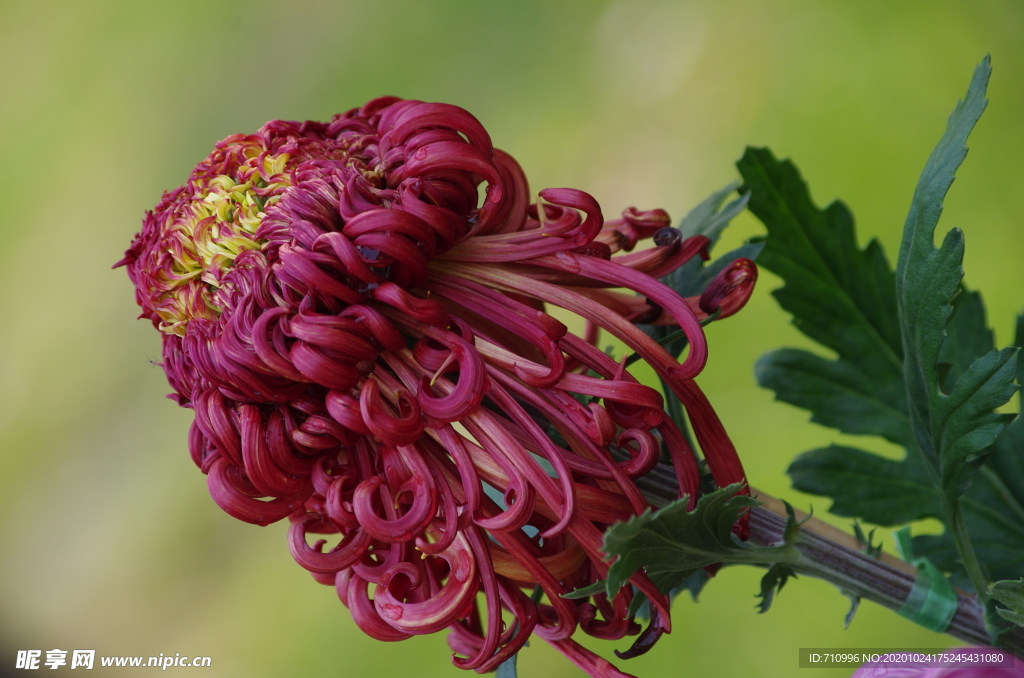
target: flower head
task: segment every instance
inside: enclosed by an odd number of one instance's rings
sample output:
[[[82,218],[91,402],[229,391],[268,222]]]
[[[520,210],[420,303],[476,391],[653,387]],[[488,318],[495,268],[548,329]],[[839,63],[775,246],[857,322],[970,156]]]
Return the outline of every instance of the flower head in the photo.
[[[603,529],[650,507],[634,482],[668,453],[683,493],[695,503],[702,479],[695,454],[663,408],[661,395],[595,346],[598,329],[610,332],[653,367],[684,403],[711,473],[719,486],[743,480],[742,466],[718,419],[694,381],[708,357],[701,320],[738,311],[750,294],[757,268],[744,259],[723,271],[702,296],[684,300],[656,280],[707,249],[706,237],[682,239],[663,210],[630,210],[606,223],[595,199],[575,189],[546,189],[531,203],[527,180],[514,158],[495,148],[479,121],[459,107],[386,97],[322,123],[273,121],[252,135],[229,136],[194,170],[187,184],[164,195],[119,264],[126,267],[143,314],[163,334],[163,366],[179,404],[196,411],[188,446],[218,505],[237,519],[263,525],[288,517],[291,554],[320,583],[333,586],[361,629],[377,639],[392,641],[448,628],[457,666],[487,672],[508,658],[535,632],[593,675],[617,675],[615,668],[571,640],[576,630],[615,640],[640,629],[627,613],[634,590],[573,602],[560,595],[604,578],[608,566],[601,551]],[[641,319],[682,327],[690,350],[681,364],[632,322]],[[641,572],[630,581],[654,604],[655,636],[670,629],[667,601]],[[591,329],[581,338],[546,311],[552,305],[584,318]],[[630,253],[637,241],[654,235],[655,247]],[[545,603],[523,592],[538,586]],[[307,535],[324,535],[310,546]]]

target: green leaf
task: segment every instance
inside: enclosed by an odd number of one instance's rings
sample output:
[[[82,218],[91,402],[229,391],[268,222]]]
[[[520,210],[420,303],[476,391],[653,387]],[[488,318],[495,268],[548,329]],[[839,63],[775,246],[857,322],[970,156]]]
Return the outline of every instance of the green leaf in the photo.
[[[585,599],[597,594],[604,593],[607,591],[607,580],[601,580],[588,586],[577,589],[568,593],[562,594],[561,598],[572,599]]]
[[[766,226],[769,237],[757,263],[783,278],[785,286],[773,293],[782,307],[793,315],[793,323],[802,332],[817,342],[835,351],[840,361],[846,363],[840,371],[844,373],[858,372],[862,382],[872,386],[872,396],[894,410],[904,410],[904,395],[901,386],[901,346],[896,314],[893,276],[880,245],[874,240],[863,250],[857,249],[852,216],[844,204],[835,201],[823,211],[815,206],[798,171],[789,160],[778,161],[768,149],[748,149],[737,165],[744,180],[743,189],[751,192],[750,209]]]
[[[1007,494],[1015,498],[1019,519],[1024,523],[1024,485],[1024,418],[1019,417],[1006,428],[996,441],[987,462],[995,474],[1005,486]],[[1024,348],[1024,314],[1017,316],[1015,346]],[[1017,359],[1017,384],[1024,384],[1024,360]]]
[[[795,490],[830,497],[835,501],[829,511],[838,515],[860,518],[874,524],[893,526],[929,517],[944,518],[940,495],[931,480],[919,455],[910,455],[902,461],[887,459],[852,447],[832,446],[803,453],[788,468]],[[1007,579],[1024,576],[1024,472],[1024,419],[1017,418],[997,439],[987,463],[961,500],[967,524],[977,553],[994,578]],[[978,293],[966,292],[956,298],[947,342],[940,351],[950,365],[968,365],[990,348],[991,332],[987,328]],[[929,558],[945,571],[954,572],[958,569],[958,554],[948,534],[914,537],[915,551]],[[1020,316],[1016,346],[1024,342],[1024,316]],[[969,587],[967,580],[962,575],[954,577],[958,586]]]
[[[776,563],[771,565],[767,572],[762,578],[760,584],[760,592],[756,596],[762,600],[757,605],[760,614],[766,613],[770,608],[774,600],[776,593],[780,592],[789,578],[796,578],[797,576],[794,570],[786,564]]]
[[[1009,401],[1017,388],[1013,382],[1016,366],[1018,348],[1013,347],[991,352],[980,358],[957,380],[948,396],[939,394],[933,402],[930,419],[933,447],[938,453],[939,471],[941,475],[942,489],[949,498],[957,498],[966,491],[984,460],[988,447],[1016,415],[994,411]],[[919,440],[928,432],[924,431]]]
[[[755,364],[755,376],[760,386],[775,390],[777,399],[810,411],[813,422],[851,434],[878,435],[899,445],[908,442],[909,424],[905,411],[897,408],[902,404],[892,388],[886,395],[882,393],[875,382],[866,373],[847,360],[828,360],[804,350],[783,348],[766,354]]]
[[[858,518],[877,525],[891,526],[925,518],[941,516],[943,511],[940,497],[919,461],[912,456],[898,462],[851,447],[833,445],[805,453],[796,458],[787,471],[796,490],[830,497],[835,501],[829,510],[836,515]]]
[[[943,393],[949,393],[957,380],[979,358],[995,348],[993,333],[987,326],[984,303],[979,292],[966,290],[963,286],[952,302],[952,315],[946,330],[946,335],[940,348],[938,362],[941,389]]]
[[[948,233],[939,249],[934,246],[935,231],[945,196],[953,181],[955,172],[966,156],[965,141],[988,103],[984,96],[991,69],[987,56],[976,70],[965,100],[959,103],[948,121],[947,129],[926,164],[914,194],[904,230],[897,267],[896,286],[904,354],[904,371],[910,416],[917,448],[923,456],[932,478],[951,502],[965,492],[984,459],[983,453],[1013,416],[992,412],[1008,400],[1016,388],[1011,384],[1016,370],[1016,349],[993,350],[975,361],[952,383],[948,396],[941,392],[937,366],[952,308],[951,302],[959,287],[962,275],[963,235],[957,228]]]
[[[996,608],[999,615],[1019,626],[1024,626],[1024,579],[1016,581],[998,581],[991,585],[989,592],[990,596],[1004,605],[1009,609]]]
[[[653,513],[649,511],[613,526],[605,533],[604,550],[615,561],[609,569],[606,592],[613,596],[629,578],[642,568],[660,590],[666,593],[683,584],[696,571],[711,564],[723,562],[767,563],[786,562],[796,556],[795,548],[790,544],[768,547],[755,547],[732,537],[732,529],[737,520],[752,507],[760,505],[758,501],[748,496],[735,494],[741,486],[730,485],[700,498],[693,511],[686,511],[687,501],[685,497]]]
[[[735,216],[742,212],[746,206],[749,196],[744,194],[735,199],[723,208],[719,209],[727,197],[737,189],[737,185],[732,183],[717,191],[693,208],[683,219],[678,227],[684,238],[700,235],[708,237],[714,244],[718,239],[722,231]]]
[[[770,236],[759,263],[780,275],[787,285],[775,294],[800,330],[837,353],[835,360],[788,348],[765,355],[755,368],[759,383],[776,391],[777,398],[810,411],[813,421],[852,434],[877,435],[911,450],[903,461],[891,460],[850,447],[833,446],[804,453],[788,469],[797,490],[833,497],[832,512],[889,526],[926,517],[947,518],[942,502],[959,495],[965,522],[979,556],[992,576],[1009,579],[1024,576],[1024,419],[1003,428],[1012,416],[994,413],[1012,394],[1013,348],[996,352],[980,295],[960,286],[961,242],[957,233],[938,251],[932,243],[942,199],[964,154],[963,142],[984,106],[983,91],[988,72],[987,58],[976,72],[968,96],[950,119],[950,127],[924,170],[907,224],[906,253],[901,254],[901,303],[933,304],[930,311],[908,318],[908,327],[898,326],[896,283],[876,242],[858,252],[849,211],[838,202],[821,211],[815,207],[796,168],[765,150],[749,149],[738,164],[751,196],[750,210],[765,223]],[[948,534],[914,538],[915,548],[947,571],[956,572],[959,558]],[[910,421],[907,379],[926,380],[931,395]],[[919,434],[923,432],[943,461],[917,452]],[[904,368],[902,331],[908,331],[910,356]],[[1024,316],[1018,318],[1017,346],[1024,344]],[[1016,365],[1017,381],[1024,381],[1024,364]],[[872,303],[867,291],[886,290]],[[928,278],[928,271],[945,279]]]

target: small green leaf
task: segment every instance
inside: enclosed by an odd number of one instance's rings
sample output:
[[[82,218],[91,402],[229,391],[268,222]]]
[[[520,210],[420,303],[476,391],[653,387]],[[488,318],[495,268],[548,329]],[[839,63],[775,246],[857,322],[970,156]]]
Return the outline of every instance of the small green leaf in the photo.
[[[992,598],[1005,605],[1007,609],[997,608],[997,614],[1019,626],[1024,626],[1024,578],[1017,581],[997,581],[989,587],[989,594]]]
[[[733,538],[732,528],[742,515],[761,503],[748,496],[735,494],[741,486],[732,485],[701,497],[693,511],[686,511],[687,501],[685,497],[655,512],[647,512],[611,527],[605,534],[604,551],[616,560],[609,569],[606,592],[613,596],[631,576],[642,568],[660,590],[666,593],[681,585],[696,571],[708,565],[721,562],[771,563],[788,561],[797,555],[793,545],[755,547]]]
[[[1013,381],[1015,374],[1018,348],[1011,347],[989,353],[975,361],[967,371],[957,380],[948,396],[939,394],[932,404],[930,422],[932,427],[934,448],[938,451],[939,469],[942,489],[950,499],[960,497],[968,488],[985,459],[988,447],[1016,415],[994,411],[1010,400],[1017,388]]]
[[[848,591],[840,589],[840,592],[850,600],[851,604],[850,609],[844,617],[844,629],[848,629],[852,622],[859,608],[861,597]]]
[[[760,592],[755,596],[761,599],[757,606],[760,614],[766,613],[770,608],[773,602],[776,593],[780,592],[790,577],[796,578],[797,576],[794,570],[785,564],[776,563],[771,565],[767,572],[762,578],[760,584]]]
[[[601,580],[588,586],[577,589],[568,593],[562,594],[561,598],[572,599],[585,599],[597,594],[604,593],[607,591],[607,580]]]
[[[684,238],[702,235],[708,237],[714,244],[723,230],[734,217],[744,210],[749,199],[749,195],[742,195],[731,202],[720,210],[727,197],[737,189],[737,184],[732,183],[717,191],[693,208],[683,219],[678,227]]]
[[[872,557],[877,559],[881,557],[883,548],[881,544],[873,544],[874,535],[876,530],[872,529],[866,536],[858,520],[855,520],[853,524],[854,534],[862,552]]]

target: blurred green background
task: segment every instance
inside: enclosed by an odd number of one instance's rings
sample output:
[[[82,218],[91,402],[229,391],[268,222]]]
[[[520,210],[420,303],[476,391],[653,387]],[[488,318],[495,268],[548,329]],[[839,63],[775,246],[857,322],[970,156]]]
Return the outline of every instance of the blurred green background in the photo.
[[[262,529],[236,522],[214,506],[185,446],[190,413],[166,400],[157,333],[137,313],[127,276],[111,269],[162,190],[179,185],[216,140],[273,119],[323,119],[382,94],[449,102],[468,108],[524,167],[534,187],[573,186],[593,193],[611,216],[628,205],[666,208],[677,220],[693,204],[737,176],[732,164],[747,144],[766,145],[797,162],[820,205],[840,196],[855,210],[862,244],[877,235],[894,261],[901,224],[917,175],[977,62],[990,51],[994,66],[989,108],[971,139],[972,151],[950,195],[941,232],[959,225],[967,237],[966,281],[985,293],[998,340],[1005,343],[1022,298],[1024,156],[1024,6],[1017,0],[825,3],[803,0],[552,2],[517,1],[237,2],[83,2],[0,4],[0,453],[0,673],[12,669],[15,649],[96,649],[99,655],[209,655],[208,676],[456,676],[442,634],[388,646],[361,635],[330,589],[318,585],[288,557],[284,524]],[[697,603],[678,601],[672,632],[647,656],[619,665],[641,676],[793,676],[799,647],[932,647],[951,643],[867,602],[845,632],[846,599],[828,584],[806,580],[790,583],[767,616],[753,610],[760,570],[727,567]],[[742,453],[753,485],[805,508],[813,499],[791,491],[784,470],[794,454],[841,438],[756,387],[751,367],[761,353],[783,345],[807,346],[769,295],[779,280],[765,273],[745,312],[710,329],[711,361],[701,381]],[[580,674],[537,639],[519,659],[522,678]],[[723,250],[762,229],[745,214],[726,235]],[[589,643],[607,655],[624,643]],[[815,676],[849,675],[850,671],[817,670]]]

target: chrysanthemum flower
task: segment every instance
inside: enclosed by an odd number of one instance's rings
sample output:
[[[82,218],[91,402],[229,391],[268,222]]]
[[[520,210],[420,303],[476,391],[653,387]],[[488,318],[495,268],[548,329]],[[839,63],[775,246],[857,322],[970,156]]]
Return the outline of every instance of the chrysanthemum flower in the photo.
[[[706,250],[706,237],[682,239],[662,210],[628,211],[606,223],[595,199],[577,189],[545,189],[532,204],[526,178],[514,159],[496,148],[476,118],[458,107],[387,97],[321,123],[271,121],[255,134],[229,136],[195,169],[186,185],[165,194],[119,264],[126,266],[143,313],[163,334],[163,365],[178,404],[196,411],[188,445],[217,505],[238,519],[263,526],[288,517],[291,555],[320,582],[334,587],[362,631],[387,642],[448,628],[456,666],[482,672],[496,668],[536,633],[592,675],[619,675],[612,665],[572,641],[575,631],[614,640],[640,630],[627,613],[634,589],[578,602],[560,596],[604,577],[608,567],[601,550],[603,529],[650,507],[633,481],[653,468],[664,450],[675,468],[681,492],[696,501],[701,478],[696,455],[663,409],[661,395],[595,346],[598,329],[614,335],[654,368],[683,402],[711,474],[720,486],[744,480],[742,466],[718,419],[694,381],[708,357],[701,321],[711,313],[731,314],[746,301],[757,273],[751,262],[742,259],[724,271],[699,298],[683,299],[656,280]],[[632,323],[640,317],[646,322],[679,325],[690,346],[682,364]],[[657,634],[669,629],[667,600],[641,572],[630,582],[652,600]],[[552,305],[582,317],[591,328],[580,338],[545,310]],[[651,235],[656,246],[615,257]]]

